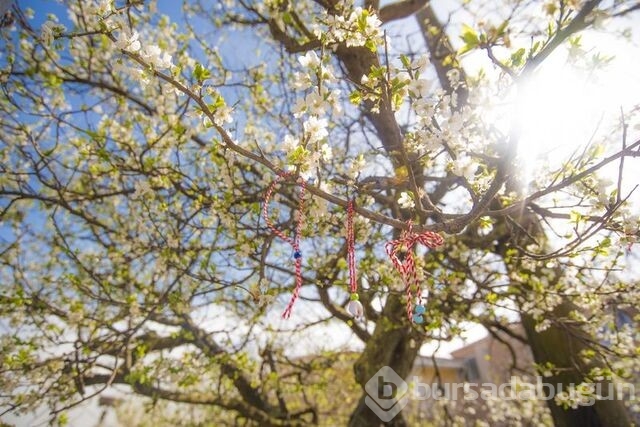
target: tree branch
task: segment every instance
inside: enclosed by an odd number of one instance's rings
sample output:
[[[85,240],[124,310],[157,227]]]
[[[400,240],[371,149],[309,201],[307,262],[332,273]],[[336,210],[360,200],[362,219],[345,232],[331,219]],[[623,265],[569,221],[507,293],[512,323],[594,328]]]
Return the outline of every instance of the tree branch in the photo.
[[[384,23],[399,19],[405,18],[413,14],[425,6],[430,0],[405,0],[385,5],[379,12],[379,19]]]
[[[568,38],[572,35],[584,29],[587,25],[586,18],[601,2],[601,0],[591,0],[586,2],[583,7],[571,22],[564,28],[557,31],[554,37],[544,47],[537,55],[529,60],[521,72],[520,77],[526,76],[533,72],[546,58]]]

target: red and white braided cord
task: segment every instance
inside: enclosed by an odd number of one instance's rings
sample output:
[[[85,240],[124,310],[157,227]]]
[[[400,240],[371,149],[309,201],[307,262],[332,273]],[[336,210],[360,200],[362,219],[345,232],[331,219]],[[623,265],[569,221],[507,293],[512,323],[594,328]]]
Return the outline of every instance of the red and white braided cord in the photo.
[[[271,184],[266,192],[263,207],[263,216],[268,227],[273,233],[291,245],[294,251],[295,263],[295,286],[290,300],[282,315],[283,318],[288,319],[291,314],[293,306],[298,298],[303,279],[302,274],[302,255],[300,249],[300,237],[304,220],[304,197],[306,190],[306,181],[300,178],[300,190],[298,210],[298,215],[296,223],[295,234],[293,239],[286,235],[275,227],[268,215],[268,206],[276,187],[282,180],[291,176],[290,172],[280,172],[277,177]]]
[[[386,243],[385,249],[394,266],[401,275],[405,288],[407,299],[407,304],[406,308],[409,321],[413,321],[412,315],[413,309],[412,301],[413,299],[413,292],[419,293],[418,279],[413,252],[414,246],[419,243],[432,249],[436,248],[444,243],[443,239],[439,234],[429,231],[418,233],[413,233],[410,221],[408,230],[403,232],[400,238]],[[407,251],[403,261],[398,258],[398,253],[403,249]]]
[[[354,212],[354,204],[353,200],[349,200],[347,208],[347,255],[349,271],[349,282],[351,295],[357,293],[357,279],[356,272],[355,249],[355,239],[353,222]]]

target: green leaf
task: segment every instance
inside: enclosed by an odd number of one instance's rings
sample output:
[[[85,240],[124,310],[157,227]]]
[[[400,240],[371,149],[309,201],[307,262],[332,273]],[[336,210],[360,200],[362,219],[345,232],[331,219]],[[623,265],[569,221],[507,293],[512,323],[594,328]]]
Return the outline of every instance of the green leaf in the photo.
[[[65,412],[63,412],[59,414],[57,418],[57,422],[59,426],[64,426],[68,425],[69,421],[69,418],[67,413]]]
[[[291,152],[290,153],[288,157],[290,162],[293,164],[299,164],[304,163],[309,154],[308,150],[307,150],[302,146],[298,146]]]
[[[460,37],[465,43],[468,48],[472,49],[478,46],[479,42],[478,36],[475,30],[471,27],[466,24],[463,24],[462,34]]]
[[[359,31],[364,32],[366,29],[366,21],[369,14],[368,10],[364,9],[359,17],[358,16],[357,23]]]
[[[408,56],[404,55],[401,55],[400,58],[401,62],[403,65],[405,69],[409,69],[411,64],[411,62]]]
[[[572,211],[571,211],[569,215],[570,217],[570,222],[575,224],[579,224],[579,223],[582,219],[582,214],[579,212],[574,210]]]
[[[531,49],[531,53],[532,55],[538,52],[542,45],[540,41],[536,41],[533,45]]]
[[[503,35],[509,23],[509,20],[506,20],[501,23],[501,24],[496,30],[497,35],[498,37]]]
[[[288,25],[292,25],[294,22],[293,18],[290,12],[289,11],[285,11],[282,16],[283,22]]]
[[[523,65],[524,62],[524,58],[526,51],[524,48],[520,48],[515,52],[511,55],[511,61],[512,65],[517,67]]]
[[[54,74],[48,74],[46,77],[45,86],[53,89],[58,87],[62,85],[63,80],[61,78]]]
[[[371,52],[375,53],[377,51],[377,47],[374,41],[370,39],[368,39],[365,43],[365,47],[368,48]]]
[[[97,149],[96,153],[99,158],[104,161],[107,162],[110,160],[110,155],[108,151],[105,148],[101,147]]]
[[[362,101],[362,95],[359,91],[355,90],[349,96],[349,100],[352,104],[357,105],[359,105]]]
[[[486,297],[486,299],[487,303],[491,304],[495,304],[498,300],[498,296],[496,293],[490,292]]]
[[[197,63],[194,70],[193,75],[196,80],[197,81],[201,83],[211,77],[211,74],[209,70],[205,68],[199,63]]]
[[[213,102],[209,103],[208,106],[209,110],[213,112],[220,108],[224,107],[226,104],[223,97],[219,94],[215,94],[213,100]]]
[[[493,224],[491,217],[485,216],[479,218],[479,227],[482,229],[489,229]]]

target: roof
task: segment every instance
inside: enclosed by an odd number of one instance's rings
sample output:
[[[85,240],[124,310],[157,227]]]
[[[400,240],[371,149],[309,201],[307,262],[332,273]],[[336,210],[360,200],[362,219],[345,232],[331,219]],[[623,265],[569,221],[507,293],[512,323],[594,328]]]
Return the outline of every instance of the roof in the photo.
[[[414,368],[421,367],[432,367],[445,368],[462,369],[464,368],[465,360],[463,359],[453,359],[438,357],[434,358],[430,356],[418,356],[414,363]]]

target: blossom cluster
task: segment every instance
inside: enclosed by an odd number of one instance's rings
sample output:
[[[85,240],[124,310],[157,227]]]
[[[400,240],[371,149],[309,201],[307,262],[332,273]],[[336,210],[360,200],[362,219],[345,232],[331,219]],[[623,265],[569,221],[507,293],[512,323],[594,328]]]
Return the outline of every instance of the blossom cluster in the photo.
[[[332,148],[327,141],[329,122],[326,117],[330,115],[339,115],[343,112],[340,103],[340,89],[331,89],[336,79],[330,64],[324,62],[315,51],[310,51],[298,58],[298,62],[302,67],[302,71],[295,72],[293,84],[294,88],[307,91],[304,97],[300,98],[294,107],[294,117],[303,119],[303,136],[299,138],[289,135],[284,136],[283,147],[287,154],[288,168],[293,169],[299,166],[301,175],[306,179],[314,178],[323,162],[329,162],[333,156]]]
[[[298,100],[293,110],[294,117],[299,118],[305,113],[317,116],[322,116],[331,112],[335,114],[342,114],[342,109],[340,96],[341,92],[339,89],[330,89],[329,86],[337,81],[330,64],[324,64],[315,51],[310,51],[297,59],[305,71],[299,72],[295,72],[293,84],[295,89],[302,90],[314,89],[307,93],[305,97]]]
[[[555,397],[555,402],[566,409],[569,408],[576,409],[580,406],[586,406],[591,405],[600,397],[596,393],[596,384],[589,382],[583,382],[575,386],[571,385],[568,389],[568,391],[559,392]]]
[[[57,22],[57,18],[53,15],[50,15],[50,19],[45,22],[41,27],[40,38],[45,45],[50,45],[54,40],[58,36],[66,30],[65,26]]]
[[[354,8],[345,6],[342,14],[334,15],[325,13],[314,26],[313,31],[315,36],[329,46],[343,43],[348,47],[366,47],[373,51],[377,51],[377,46],[384,45],[384,37],[381,27],[382,23],[376,15],[368,10],[361,7]]]
[[[139,35],[137,31],[129,32],[125,30],[121,30],[115,42],[116,47],[126,52],[139,54],[144,61],[158,70],[166,69],[172,67],[172,56],[166,52],[163,52],[161,48],[157,45],[153,44],[148,45],[143,48],[139,39]]]

